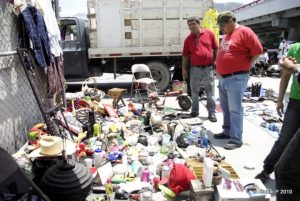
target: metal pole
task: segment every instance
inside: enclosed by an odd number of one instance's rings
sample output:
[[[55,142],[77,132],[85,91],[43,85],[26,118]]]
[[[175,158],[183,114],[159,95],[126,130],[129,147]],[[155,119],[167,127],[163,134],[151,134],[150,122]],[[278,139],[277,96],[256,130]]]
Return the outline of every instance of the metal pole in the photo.
[[[11,56],[17,54],[17,51],[9,51],[5,52],[0,52],[0,57]]]
[[[117,67],[116,56],[114,59],[114,78],[115,80],[117,76],[116,75]]]
[[[52,6],[54,10],[56,18],[59,19],[60,16],[59,15],[60,8],[59,7],[59,0],[52,0]]]

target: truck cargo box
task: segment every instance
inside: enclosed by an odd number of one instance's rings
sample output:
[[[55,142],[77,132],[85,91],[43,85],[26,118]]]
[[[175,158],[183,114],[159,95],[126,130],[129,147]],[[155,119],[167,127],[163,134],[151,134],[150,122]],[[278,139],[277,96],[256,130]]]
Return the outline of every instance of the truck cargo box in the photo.
[[[89,58],[125,57],[132,56],[138,57],[147,56],[159,56],[180,55],[181,53],[184,39],[189,32],[186,21],[189,16],[196,15],[201,19],[205,12],[212,4],[212,0],[88,0],[88,14],[90,33],[90,40],[91,46],[89,50]]]

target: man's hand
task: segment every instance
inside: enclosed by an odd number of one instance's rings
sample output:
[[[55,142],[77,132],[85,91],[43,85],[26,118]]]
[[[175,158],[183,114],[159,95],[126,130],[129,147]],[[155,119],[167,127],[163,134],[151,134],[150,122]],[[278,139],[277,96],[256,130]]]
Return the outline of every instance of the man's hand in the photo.
[[[276,109],[279,116],[282,117],[283,111],[284,106],[283,101],[278,101],[277,104]]]
[[[297,71],[297,67],[296,63],[297,63],[296,59],[292,57],[285,57],[281,59],[280,58],[279,64],[282,68],[283,70],[287,71],[287,72],[292,74],[293,73],[296,71]]]
[[[188,74],[186,70],[186,68],[182,68],[182,75],[183,79],[187,79],[188,78]]]

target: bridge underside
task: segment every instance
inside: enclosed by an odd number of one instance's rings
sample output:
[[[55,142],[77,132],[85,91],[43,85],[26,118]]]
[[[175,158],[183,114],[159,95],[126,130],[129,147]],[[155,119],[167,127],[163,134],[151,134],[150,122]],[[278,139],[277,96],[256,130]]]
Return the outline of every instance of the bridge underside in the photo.
[[[285,33],[284,37],[291,41],[300,41],[300,1],[292,0],[265,0],[254,5],[240,9],[234,10],[237,20],[241,24],[246,25],[253,29],[258,35],[262,34],[276,32],[280,32]]]

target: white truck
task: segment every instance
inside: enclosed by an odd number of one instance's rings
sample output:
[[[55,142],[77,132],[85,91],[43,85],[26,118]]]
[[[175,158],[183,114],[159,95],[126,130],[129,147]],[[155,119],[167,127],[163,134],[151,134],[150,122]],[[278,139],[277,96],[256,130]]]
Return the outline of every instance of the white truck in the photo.
[[[64,52],[65,68],[65,72],[66,78],[97,76],[104,72],[117,73],[131,73],[131,65],[138,63],[143,63],[148,65],[154,78],[157,82],[157,88],[162,91],[167,88],[171,80],[170,69],[172,67],[181,65],[181,56],[184,39],[189,33],[186,21],[189,16],[195,15],[202,19],[206,10],[212,6],[212,0],[87,0],[88,11],[87,20],[73,17],[61,18],[60,23],[62,42],[61,44]]]

